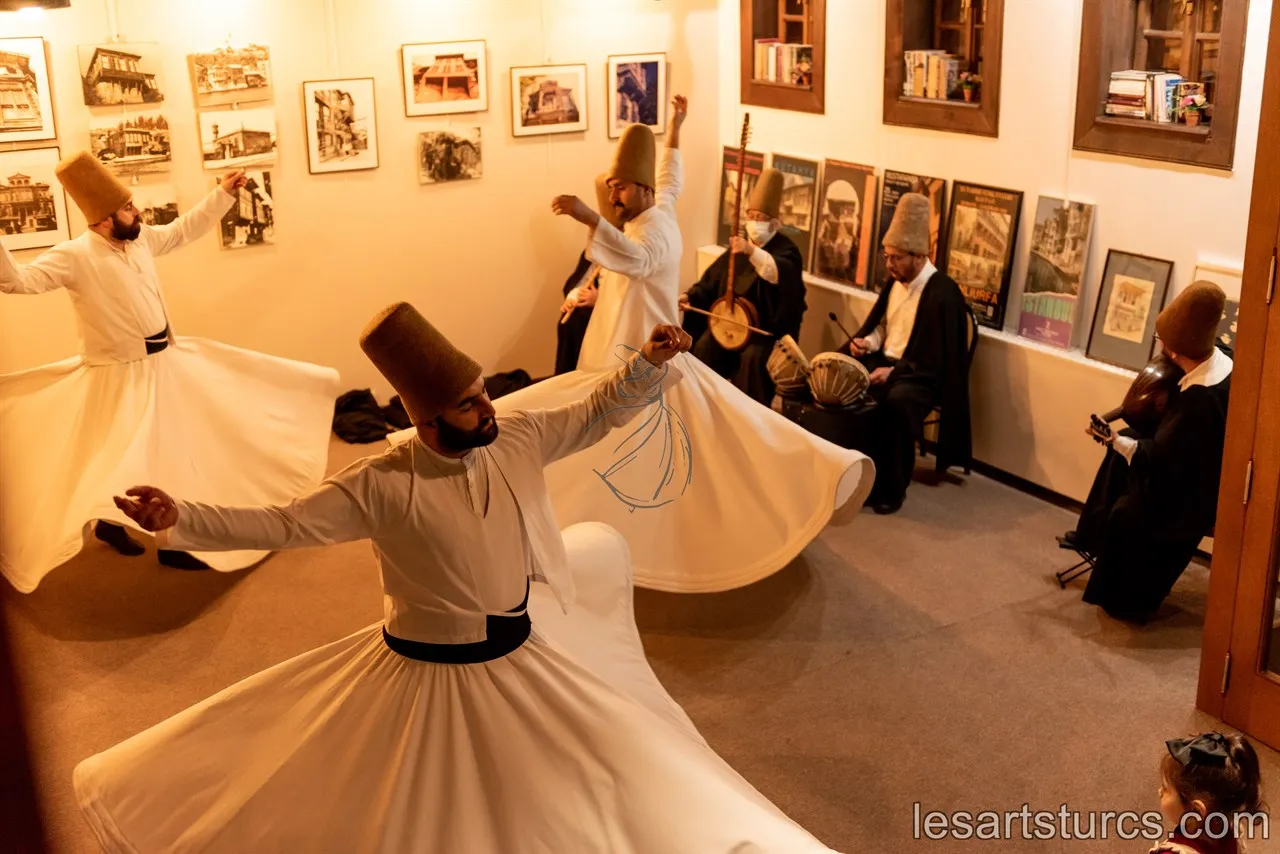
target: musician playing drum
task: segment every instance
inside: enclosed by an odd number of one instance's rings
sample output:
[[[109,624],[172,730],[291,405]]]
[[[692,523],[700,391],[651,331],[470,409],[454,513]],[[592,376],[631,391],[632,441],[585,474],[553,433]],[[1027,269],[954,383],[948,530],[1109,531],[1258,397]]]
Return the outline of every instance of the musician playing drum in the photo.
[[[1091,425],[1086,432],[1108,448],[1076,528],[1061,539],[1094,559],[1094,567],[1083,600],[1099,606],[1115,618],[1143,623],[1155,612],[1190,561],[1202,538],[1213,531],[1225,438],[1232,358],[1214,343],[1225,300],[1224,292],[1213,283],[1195,282],[1185,290],[1157,317],[1156,328],[1165,355],[1186,373],[1152,437],[1143,437],[1129,427],[1115,434],[1105,423]]]
[[[695,339],[694,355],[753,399],[769,407],[776,392],[766,364],[777,341],[787,334],[797,339],[806,307],[802,257],[798,248],[780,229],[779,213],[782,199],[783,174],[772,168],[764,170],[746,203],[746,239],[734,233],[729,250],[738,254],[735,273],[735,294],[755,307],[760,328],[772,335],[751,334],[745,346],[738,350],[725,349],[715,338],[705,315],[685,311],[682,327]],[[725,294],[730,256],[727,251],[708,268],[700,280],[680,297],[680,308],[710,309],[715,300]]]

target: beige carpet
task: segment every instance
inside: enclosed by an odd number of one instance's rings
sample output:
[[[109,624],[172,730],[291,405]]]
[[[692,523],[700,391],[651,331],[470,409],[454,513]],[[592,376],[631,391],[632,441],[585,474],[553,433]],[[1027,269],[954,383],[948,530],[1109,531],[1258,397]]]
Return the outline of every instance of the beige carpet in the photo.
[[[1144,840],[1040,841],[913,840],[913,810],[1044,810],[1146,811],[1158,808],[1156,770],[1165,739],[1213,724],[1193,710],[1207,571],[1195,565],[1183,576],[1158,623],[1140,631],[1111,621],[1079,601],[1082,582],[1060,592],[1051,574],[1070,563],[1052,539],[1074,521],[1069,513],[976,475],[961,483],[915,484],[897,517],[859,516],[847,526],[830,528],[786,570],[750,588],[714,596],[638,593],[637,616],[654,669],[718,751],[781,808],[840,852],[1147,851]],[[35,759],[50,831],[60,853],[97,850],[73,803],[69,782],[75,763],[257,671],[372,623],[382,616],[378,582],[367,543],[277,555],[250,571],[230,575],[162,570],[151,555],[125,560],[96,544],[25,597],[3,586],[31,717]],[[334,443],[331,469],[381,448]],[[1280,787],[1280,757],[1264,749],[1265,774]],[[1275,843],[1260,842],[1250,851],[1280,851]]]

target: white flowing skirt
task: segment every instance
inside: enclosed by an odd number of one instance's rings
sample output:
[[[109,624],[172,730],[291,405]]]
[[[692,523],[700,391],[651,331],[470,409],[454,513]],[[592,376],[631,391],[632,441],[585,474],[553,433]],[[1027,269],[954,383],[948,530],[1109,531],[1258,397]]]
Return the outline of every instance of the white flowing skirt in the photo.
[[[637,586],[671,592],[719,592],[751,584],[784,568],[822,531],[838,508],[857,509],[866,501],[874,481],[874,463],[862,453],[840,447],[813,434],[752,399],[691,354],[679,354],[672,361],[684,378],[642,413],[592,447],[546,468],[546,481],[560,526],[598,520],[620,531],[630,544]],[[494,401],[499,413],[559,407],[586,398],[608,373],[575,371],[545,380]],[[393,444],[412,438],[413,427],[388,436]]]
[[[247,852],[254,851],[509,854],[743,854],[750,851],[807,854],[830,850],[792,822],[712,751],[651,673],[635,630],[626,542],[603,525],[580,525],[563,532],[581,599],[567,617],[539,583],[530,598],[535,635],[514,653],[489,663],[445,666],[402,658],[385,647],[379,624],[264,671],[76,766],[73,785],[81,808],[107,852]]]
[[[98,519],[140,529],[116,508],[111,498],[138,484],[150,484],[193,501],[229,505],[282,504],[316,487],[324,477],[339,377],[332,369],[254,352],[199,338],[180,338],[161,352],[136,361],[90,366],[79,357],[0,377],[0,570],[20,592],[31,592],[48,573],[78,553]],[[264,558],[265,551],[194,553],[215,570],[243,570]]]

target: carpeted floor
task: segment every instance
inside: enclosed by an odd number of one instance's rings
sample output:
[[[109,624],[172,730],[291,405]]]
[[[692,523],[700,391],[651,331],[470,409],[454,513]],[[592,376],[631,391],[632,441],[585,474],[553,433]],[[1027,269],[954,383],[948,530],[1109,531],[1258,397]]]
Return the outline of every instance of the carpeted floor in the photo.
[[[1082,581],[1061,592],[1051,573],[1071,563],[1052,538],[1072,524],[1071,514],[977,475],[960,482],[913,486],[904,510],[892,518],[863,513],[846,525],[830,528],[786,570],[752,587],[720,595],[684,596],[637,591],[637,617],[654,669],[716,750],[783,810],[833,848],[847,853],[905,851],[1142,852],[1150,842],[1117,840],[1113,824],[1106,841],[1024,840],[1016,818],[1013,841],[913,840],[915,812],[1052,810],[1139,812],[1158,809],[1156,771],[1165,740],[1214,723],[1193,710],[1207,570],[1195,565],[1184,575],[1157,623],[1141,630],[1117,624],[1079,601]],[[75,763],[179,711],[243,677],[381,619],[381,597],[367,543],[276,555],[252,571],[232,574],[162,570],[151,555],[126,560],[95,544],[25,597],[3,586],[26,695],[31,705],[35,760],[57,852],[93,852],[97,847],[73,804],[69,779]],[[335,444],[330,458],[333,470],[382,447]],[[1280,756],[1263,749],[1264,777],[1280,785]],[[1249,852],[1280,851],[1276,842],[1254,842]]]

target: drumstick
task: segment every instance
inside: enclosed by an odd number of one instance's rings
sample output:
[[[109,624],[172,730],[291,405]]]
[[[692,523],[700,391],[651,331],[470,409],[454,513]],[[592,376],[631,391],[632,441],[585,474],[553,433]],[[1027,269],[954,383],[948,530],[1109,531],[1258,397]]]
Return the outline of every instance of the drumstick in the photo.
[[[743,326],[753,332],[770,337],[774,337],[773,333],[751,326],[747,323],[729,318],[717,316],[708,311],[703,310],[689,306],[684,306],[682,310],[698,313],[709,317],[716,318],[721,321]]]

